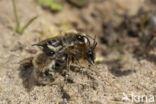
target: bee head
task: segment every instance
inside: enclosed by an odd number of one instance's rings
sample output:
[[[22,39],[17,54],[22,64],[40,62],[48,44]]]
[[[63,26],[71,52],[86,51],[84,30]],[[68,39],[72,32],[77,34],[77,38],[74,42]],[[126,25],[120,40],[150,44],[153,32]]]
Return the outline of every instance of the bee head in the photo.
[[[92,46],[90,46],[90,44],[89,45],[86,55],[87,60],[90,64],[93,64],[95,59],[95,48],[96,48],[97,42],[96,42],[96,35],[94,39],[94,42]],[[89,43],[90,43],[90,42]]]

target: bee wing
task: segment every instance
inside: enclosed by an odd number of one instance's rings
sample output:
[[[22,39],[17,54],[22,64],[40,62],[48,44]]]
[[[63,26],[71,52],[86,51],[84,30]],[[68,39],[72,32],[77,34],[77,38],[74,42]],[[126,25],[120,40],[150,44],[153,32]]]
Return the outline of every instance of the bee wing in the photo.
[[[50,45],[56,47],[61,44],[61,39],[57,37],[53,37],[55,38],[50,38],[42,41],[36,44],[33,44],[33,47],[35,45],[44,47]]]
[[[45,49],[46,51],[47,49],[50,50],[57,51],[61,48],[63,47],[62,40],[62,38],[58,37],[53,37],[55,38],[50,38],[42,41],[37,44],[33,44],[33,46],[37,45],[35,46],[40,46],[44,49],[43,50]]]

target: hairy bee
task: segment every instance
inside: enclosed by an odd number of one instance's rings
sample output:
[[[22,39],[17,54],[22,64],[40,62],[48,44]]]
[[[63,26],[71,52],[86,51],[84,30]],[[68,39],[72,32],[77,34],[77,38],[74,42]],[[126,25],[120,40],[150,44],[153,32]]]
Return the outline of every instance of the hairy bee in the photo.
[[[79,51],[79,53],[78,51],[75,55],[75,57],[78,57],[78,60],[86,60],[90,63],[88,64],[94,64],[95,56],[95,49],[97,45],[96,38],[96,37],[92,40],[94,40],[93,44],[91,46],[90,41],[88,42],[89,44],[82,45],[78,45],[75,47],[74,48]]]
[[[88,62],[88,64],[86,63],[82,65],[89,65],[87,64],[92,65],[94,64],[95,56],[95,49],[97,44],[96,39],[96,38],[95,36],[93,44],[90,44],[90,39],[88,43],[88,44],[81,45],[77,45],[69,47],[67,50],[67,55],[69,59],[69,63],[68,61],[69,65],[71,63],[78,64],[82,63],[80,64],[84,63],[84,61]]]
[[[35,78],[39,84],[48,84],[53,82],[56,78],[56,72],[62,73],[64,69],[66,69],[70,68],[69,64],[71,63],[75,63],[73,62],[81,60],[86,60],[91,64],[93,64],[95,59],[95,48],[97,44],[96,40],[96,36],[92,45],[91,45],[89,40],[88,43],[89,44],[80,44],[75,46],[71,46],[67,48],[67,49],[62,52],[56,53],[57,54],[53,56],[50,56],[43,52],[40,53],[35,56],[32,61],[34,68],[35,69],[33,73],[35,77]]]
[[[88,37],[90,37],[83,34],[77,33],[69,33],[71,34],[67,34],[63,37],[56,37],[45,40],[40,42],[41,43],[36,44],[34,44],[42,47],[42,51],[33,57],[27,59],[23,61],[22,65],[25,69],[24,72],[24,74],[27,69],[28,71],[27,75],[28,73],[27,83],[26,87],[30,88],[34,86],[32,85],[39,84],[45,85],[53,83],[57,77],[57,72],[62,73],[63,69],[69,69],[70,67],[69,68],[70,63],[75,63],[80,61],[81,60],[86,60],[90,63],[88,64],[93,64],[95,59],[95,49],[97,44],[96,40],[96,36],[93,40],[94,41],[92,45],[91,43]],[[21,74],[22,76],[24,75],[22,74]],[[87,43],[86,41],[87,39]]]
[[[56,57],[52,57],[51,55],[51,57],[46,54],[42,52],[39,53],[33,57],[28,58],[24,60],[21,62],[22,70],[20,72],[20,76],[23,80],[23,83],[25,87],[26,88],[30,91],[35,85],[46,85],[53,84],[55,80],[59,75],[60,74],[62,74],[62,69],[66,69],[66,55],[64,54],[57,54],[57,56]]]
[[[57,54],[56,57],[51,57],[47,55],[44,53],[41,53],[37,54],[34,58],[32,62],[34,66],[34,76],[37,78],[34,78],[38,80],[36,81],[41,84],[48,84],[55,80],[56,78],[56,73],[60,71],[61,70],[66,68],[66,61],[67,63],[66,59],[67,61],[66,55],[62,53],[63,54]]]
[[[67,32],[62,35],[50,38],[42,41],[37,44],[33,44],[41,47],[42,47],[42,51],[48,55],[48,56],[52,56],[56,54],[54,53],[60,53],[65,51],[63,50],[65,50],[71,46],[73,46],[81,44],[86,44],[86,43],[88,39],[85,34],[80,33],[76,32]]]
[[[40,72],[44,72],[48,70],[47,69],[50,71],[54,69],[58,70],[56,69],[62,69],[66,67],[65,65],[67,60],[67,58],[66,54],[62,53],[58,54],[54,57],[53,56],[49,56],[46,54],[42,52],[38,54],[34,57],[32,62],[35,68],[40,70]]]
[[[95,56],[95,52],[94,51],[97,43],[96,42],[94,38],[94,42],[92,46],[90,45],[90,41],[87,35],[83,34],[84,33],[72,32],[68,32],[63,35],[64,36],[59,36],[47,39],[42,41],[37,44],[34,45],[40,46],[42,47],[42,51],[48,55],[49,56],[54,56],[59,53],[65,53],[69,58],[66,59],[69,60],[75,60],[79,61],[80,59],[84,59],[89,60],[87,61],[91,64],[94,63]]]

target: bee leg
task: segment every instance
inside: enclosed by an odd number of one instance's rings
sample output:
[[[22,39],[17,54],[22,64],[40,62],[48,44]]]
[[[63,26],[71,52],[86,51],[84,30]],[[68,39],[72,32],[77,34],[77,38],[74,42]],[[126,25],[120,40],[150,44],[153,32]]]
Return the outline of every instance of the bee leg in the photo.
[[[69,55],[67,55],[66,58],[66,66],[67,72],[65,76],[65,80],[67,83],[68,78],[70,74],[70,62]]]
[[[77,56],[73,54],[71,54],[72,59],[72,63],[74,63],[75,60],[78,64],[80,64]]]
[[[78,63],[80,66],[80,63],[77,56],[73,56],[74,58]]]
[[[70,67],[71,66],[79,68],[80,64],[80,63],[77,56],[73,54],[71,54],[71,58],[73,59],[68,59],[72,61],[72,63],[70,63]],[[78,64],[78,65],[75,63],[74,62],[75,60]]]
[[[80,63],[78,57],[79,56],[73,55],[71,56],[73,57],[76,62],[77,60],[78,65],[73,65],[76,67],[81,71],[79,72],[83,72],[80,74],[84,75],[83,67],[84,69],[84,67],[80,65]]]
[[[68,75],[70,74],[70,61],[68,56],[67,58],[67,63]]]

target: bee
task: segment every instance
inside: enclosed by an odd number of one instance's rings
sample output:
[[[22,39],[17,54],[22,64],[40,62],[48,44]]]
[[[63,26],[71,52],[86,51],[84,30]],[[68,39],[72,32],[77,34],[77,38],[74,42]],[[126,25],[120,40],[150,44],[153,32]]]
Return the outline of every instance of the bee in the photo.
[[[59,53],[63,53],[67,55],[65,56],[69,57],[67,59],[67,66],[69,66],[69,64],[72,60],[73,63],[75,61],[79,62],[79,60],[86,60],[91,64],[93,64],[95,59],[95,51],[94,51],[97,44],[96,39],[96,37],[93,39],[94,41],[93,45],[90,44],[89,36],[86,35],[82,33],[75,32],[71,32],[69,33],[65,33],[65,35],[63,36],[59,36],[52,38],[47,39],[42,41],[37,44],[34,45],[40,46],[42,47],[42,51],[49,56],[54,56],[58,54]]]
[[[90,41],[88,42],[89,44],[85,44],[85,46],[83,45],[77,45],[75,48],[78,50],[80,51],[76,54],[74,55],[78,55],[77,58],[78,56],[78,60],[87,60],[89,64],[93,65],[95,62],[95,49],[97,45],[96,39],[96,35],[93,40],[94,41],[93,44],[90,44]]]
[[[62,35],[50,38],[42,41],[37,44],[33,44],[34,47],[34,45],[39,46],[41,47],[43,52],[47,54],[48,56],[52,56],[59,52],[60,53],[65,51],[63,50],[65,50],[70,47],[73,46],[81,44],[86,44],[86,43],[88,39],[85,34],[80,33],[76,32],[67,32]]]
[[[90,40],[88,40],[88,44],[79,44],[74,46],[70,46],[69,49],[68,47],[66,51],[65,49],[65,52],[69,58],[70,62],[74,63],[78,62],[79,64],[79,61],[87,60],[89,64],[93,65],[94,64],[95,56],[95,49],[97,44],[96,40],[96,36],[93,40],[94,40],[93,44],[90,44]]]
[[[62,53],[58,54],[54,57],[53,56],[49,56],[46,54],[42,52],[40,53],[38,53],[34,58],[32,62],[34,66],[34,68],[39,69],[40,72],[44,72],[48,70],[47,69],[50,71],[52,71],[53,69],[57,69],[56,70],[65,68],[65,63],[66,65],[67,58],[66,54]]]
[[[63,54],[57,54],[56,57],[51,56],[51,57],[46,54],[42,52],[38,54],[34,57],[34,58],[32,62],[34,66],[34,76],[37,78],[35,78],[39,84],[41,84],[45,85],[53,82],[57,77],[56,73],[59,72],[61,72],[59,71],[66,68],[66,55],[62,53]]]
[[[90,37],[87,35],[80,33],[75,33],[71,32],[73,33],[65,33],[65,35],[63,36],[59,36],[52,38],[47,39],[42,41],[37,44],[33,44],[42,47],[42,51],[37,54],[33,57],[27,59],[22,62],[22,66],[25,68],[24,73],[26,73],[26,69],[28,71],[27,76],[27,83],[26,87],[28,87],[28,89],[32,88],[33,86],[37,84],[42,85],[52,84],[54,82],[58,75],[64,71],[64,69],[70,69],[71,62],[72,63],[76,64],[80,62],[78,61],[84,60],[88,60],[86,61],[90,64],[94,64],[95,56],[95,49],[97,45],[96,39],[96,35],[94,38],[94,39]],[[93,39],[93,43],[92,45],[89,38]],[[22,74],[21,74],[21,76],[26,76]]]
[[[70,69],[70,63],[74,63],[74,61],[85,60],[86,60],[91,64],[93,64],[95,59],[95,49],[97,44],[96,40],[96,36],[93,40],[94,40],[93,44],[91,46],[90,41],[88,41],[89,43],[84,45],[82,44],[77,45],[75,46],[71,46],[64,51],[65,52],[58,53],[54,56],[50,56],[43,52],[40,53],[35,56],[32,61],[34,69],[35,69],[33,73],[37,82],[37,83],[46,85],[52,83],[57,77],[56,73],[58,72],[62,74],[63,70],[66,69]]]
[[[62,69],[66,69],[66,58],[65,54],[57,54],[57,56],[56,57],[50,56],[49,56],[46,54],[42,52],[39,52],[38,54],[33,57],[28,58],[24,60],[21,62],[22,70],[20,72],[20,76],[23,80],[23,83],[25,87],[29,91],[36,85],[48,85],[53,84],[59,75],[62,71]]]

